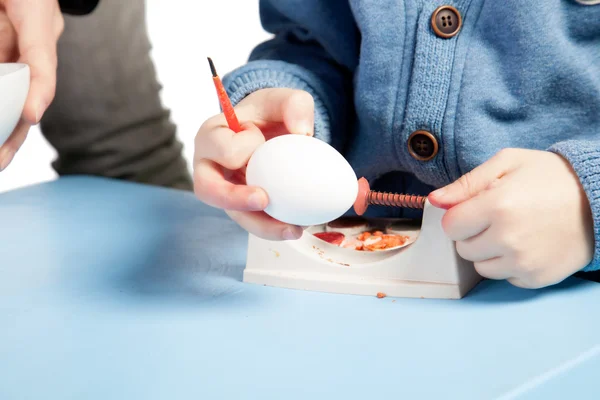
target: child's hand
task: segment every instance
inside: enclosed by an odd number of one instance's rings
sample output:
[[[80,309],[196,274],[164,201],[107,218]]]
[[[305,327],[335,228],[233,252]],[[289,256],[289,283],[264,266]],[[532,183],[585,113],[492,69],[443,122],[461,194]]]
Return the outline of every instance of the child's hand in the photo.
[[[195,141],[194,174],[194,186],[197,197],[209,205],[226,210],[227,214],[242,227],[254,235],[271,240],[298,239],[302,234],[303,228],[286,224],[272,218],[262,211],[268,204],[268,197],[262,189],[246,186],[245,167],[255,149],[267,139],[287,133],[309,135],[314,135],[314,102],[312,96],[304,91],[288,89],[263,89],[250,94],[234,108],[244,130],[236,134],[228,128],[223,114],[212,117],[204,123],[197,134]]]
[[[435,206],[449,209],[441,222],[447,235],[456,242],[457,251],[463,258],[473,261],[480,275],[492,279],[506,279],[517,287],[538,288],[558,283],[587,265],[593,257],[594,245],[593,222],[589,203],[577,177],[565,159],[553,153],[542,151],[507,149],[453,183],[430,194],[429,200]]]

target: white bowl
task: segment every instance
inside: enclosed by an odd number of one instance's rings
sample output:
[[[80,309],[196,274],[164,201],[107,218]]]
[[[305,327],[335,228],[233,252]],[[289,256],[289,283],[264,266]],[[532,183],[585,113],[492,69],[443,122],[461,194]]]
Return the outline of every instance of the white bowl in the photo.
[[[331,244],[315,236],[314,233],[326,231],[326,225],[317,225],[307,227],[299,240],[289,242],[291,246],[301,249],[312,249],[321,259],[329,261],[333,263],[344,265],[354,265],[381,261],[406,249],[417,240],[420,232],[420,226],[414,226],[414,223],[409,224],[401,220],[367,219],[369,229],[374,229],[387,231],[386,225],[395,226],[395,233],[409,236],[409,240],[404,244],[400,246],[392,248],[373,251],[359,251],[354,249],[341,247],[337,245]]]
[[[30,81],[30,70],[28,65],[19,63],[0,63],[0,147],[7,140],[15,128],[22,114],[26,99],[29,91]]]

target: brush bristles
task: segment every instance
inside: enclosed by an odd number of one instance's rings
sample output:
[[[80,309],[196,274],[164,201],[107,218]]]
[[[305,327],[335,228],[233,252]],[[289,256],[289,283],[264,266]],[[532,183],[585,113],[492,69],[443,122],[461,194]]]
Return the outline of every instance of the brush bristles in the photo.
[[[213,77],[217,77],[218,75],[216,69],[212,60],[210,57],[207,57],[209,64]]]

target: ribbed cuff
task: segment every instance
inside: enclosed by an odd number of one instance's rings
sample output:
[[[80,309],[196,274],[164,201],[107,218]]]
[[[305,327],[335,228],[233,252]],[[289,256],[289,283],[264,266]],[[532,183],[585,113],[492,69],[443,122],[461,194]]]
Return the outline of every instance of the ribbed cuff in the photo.
[[[572,166],[578,177],[584,189],[591,206],[594,226],[595,244],[595,250],[593,260],[581,271],[586,272],[600,270],[600,142],[594,141],[565,141],[554,145],[548,150],[564,157]]]
[[[267,60],[265,61],[252,61],[223,77],[223,84],[234,106],[251,93],[261,89],[272,88],[287,88],[303,90],[311,94],[315,104],[315,118],[314,129],[315,137],[337,147],[332,141],[330,122],[329,108],[325,101],[327,95],[320,90],[321,85],[318,78],[308,71],[299,66],[280,61]]]

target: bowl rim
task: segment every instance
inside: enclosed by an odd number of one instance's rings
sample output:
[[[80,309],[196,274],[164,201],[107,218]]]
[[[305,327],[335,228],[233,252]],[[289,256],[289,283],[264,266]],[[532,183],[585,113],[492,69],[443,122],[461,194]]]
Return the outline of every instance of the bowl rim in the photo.
[[[15,63],[0,63],[0,79],[1,79],[29,68],[29,65],[25,63],[13,62]]]

